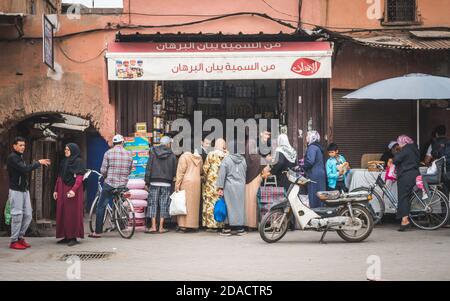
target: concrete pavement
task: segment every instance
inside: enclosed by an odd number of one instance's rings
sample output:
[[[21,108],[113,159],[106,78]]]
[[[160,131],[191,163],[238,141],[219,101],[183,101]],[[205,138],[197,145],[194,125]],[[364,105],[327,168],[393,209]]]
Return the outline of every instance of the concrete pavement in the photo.
[[[382,280],[450,280],[450,229],[442,229],[435,231],[412,230],[404,233],[397,232],[395,225],[382,225],[376,227],[373,233],[365,242],[354,244],[346,243],[334,233],[327,234],[327,244],[322,245],[318,243],[321,234],[314,232],[290,232],[280,241],[274,244],[267,244],[254,232],[244,236],[223,237],[213,233],[183,233],[149,234],[139,233],[130,240],[121,239],[117,233],[109,233],[102,239],[85,238],[79,245],[70,248],[62,245],[57,245],[55,238],[28,238],[33,248],[23,251],[8,250],[9,239],[5,237],[0,238],[0,280],[68,280],[67,273],[69,268],[69,278],[73,279],[73,265],[57,259],[66,252],[91,251],[115,252],[109,260],[81,262],[77,268],[81,280],[289,280],[365,280],[368,269],[373,274],[374,268]]]

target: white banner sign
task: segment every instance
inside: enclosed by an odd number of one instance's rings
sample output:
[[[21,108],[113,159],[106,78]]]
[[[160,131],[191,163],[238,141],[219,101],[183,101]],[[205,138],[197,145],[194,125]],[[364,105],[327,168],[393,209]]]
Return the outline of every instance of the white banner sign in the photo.
[[[307,78],[331,78],[331,58],[332,50],[329,42],[281,42],[279,43],[142,43],[116,43],[114,47],[110,47],[106,56],[108,60],[108,80],[220,80],[243,79],[284,79]]]

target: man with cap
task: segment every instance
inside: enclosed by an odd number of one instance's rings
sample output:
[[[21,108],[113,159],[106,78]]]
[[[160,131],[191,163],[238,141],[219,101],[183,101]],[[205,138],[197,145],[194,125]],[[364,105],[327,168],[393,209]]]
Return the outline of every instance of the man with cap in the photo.
[[[397,141],[392,141],[388,144],[387,148],[383,154],[380,159],[380,161],[382,161],[386,164],[383,166],[387,167],[389,162],[391,162],[393,159],[395,153],[398,152],[399,145],[398,145]]]
[[[153,148],[153,150],[150,154],[149,160],[147,164],[145,178],[146,185],[149,191],[147,217],[151,219],[151,226],[145,233],[164,233],[169,231],[164,228],[164,219],[169,218],[169,211],[172,183],[175,179],[177,166],[177,159],[171,148],[172,139],[166,135],[160,139],[160,145]],[[158,206],[160,219],[159,224],[159,231],[156,227],[156,218],[158,214]]]
[[[120,135],[115,135],[113,138],[113,147],[105,153],[101,168],[101,173],[105,179],[101,195],[96,210],[96,223],[95,232],[90,234],[89,237],[96,238],[100,238],[100,235],[103,231],[103,223],[106,207],[113,197],[112,191],[116,188],[125,188],[128,182],[128,178],[132,169],[132,154],[123,148],[124,138]]]

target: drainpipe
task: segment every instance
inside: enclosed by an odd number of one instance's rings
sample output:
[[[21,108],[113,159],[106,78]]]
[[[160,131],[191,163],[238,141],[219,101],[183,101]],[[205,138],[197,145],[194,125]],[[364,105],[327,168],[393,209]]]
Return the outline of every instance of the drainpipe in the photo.
[[[298,5],[298,19],[297,32],[299,32],[301,28],[301,18],[302,4],[302,0],[299,0]]]

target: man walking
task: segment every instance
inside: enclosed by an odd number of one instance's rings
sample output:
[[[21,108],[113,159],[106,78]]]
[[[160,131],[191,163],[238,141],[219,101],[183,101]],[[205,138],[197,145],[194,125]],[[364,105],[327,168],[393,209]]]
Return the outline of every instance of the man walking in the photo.
[[[159,206],[160,214],[159,233],[164,233],[169,231],[164,228],[164,219],[169,218],[170,217],[169,212],[171,188],[171,185],[176,175],[177,164],[175,155],[171,149],[171,143],[172,139],[167,136],[161,137],[160,146],[155,146],[150,156],[146,169],[145,179],[146,185],[149,189],[148,204],[147,217],[151,218],[152,223],[151,228],[146,231],[146,233],[157,233],[156,220]]]
[[[115,135],[113,138],[113,147],[105,153],[101,168],[101,173],[105,179],[101,195],[96,210],[96,227],[95,232],[90,234],[89,237],[94,238],[100,238],[100,235],[103,231],[103,221],[107,204],[113,199],[112,191],[117,188],[125,188],[128,182],[128,178],[132,169],[132,154],[123,148],[124,138],[120,135]]]
[[[31,246],[25,241],[24,236],[32,220],[32,211],[28,183],[28,177],[31,172],[43,165],[47,166],[50,165],[50,160],[46,159],[42,159],[30,165],[26,164],[23,158],[23,154],[25,150],[25,139],[21,137],[15,137],[13,144],[14,151],[7,157],[7,166],[9,177],[9,197],[11,209],[11,240],[10,249],[23,250]]]

